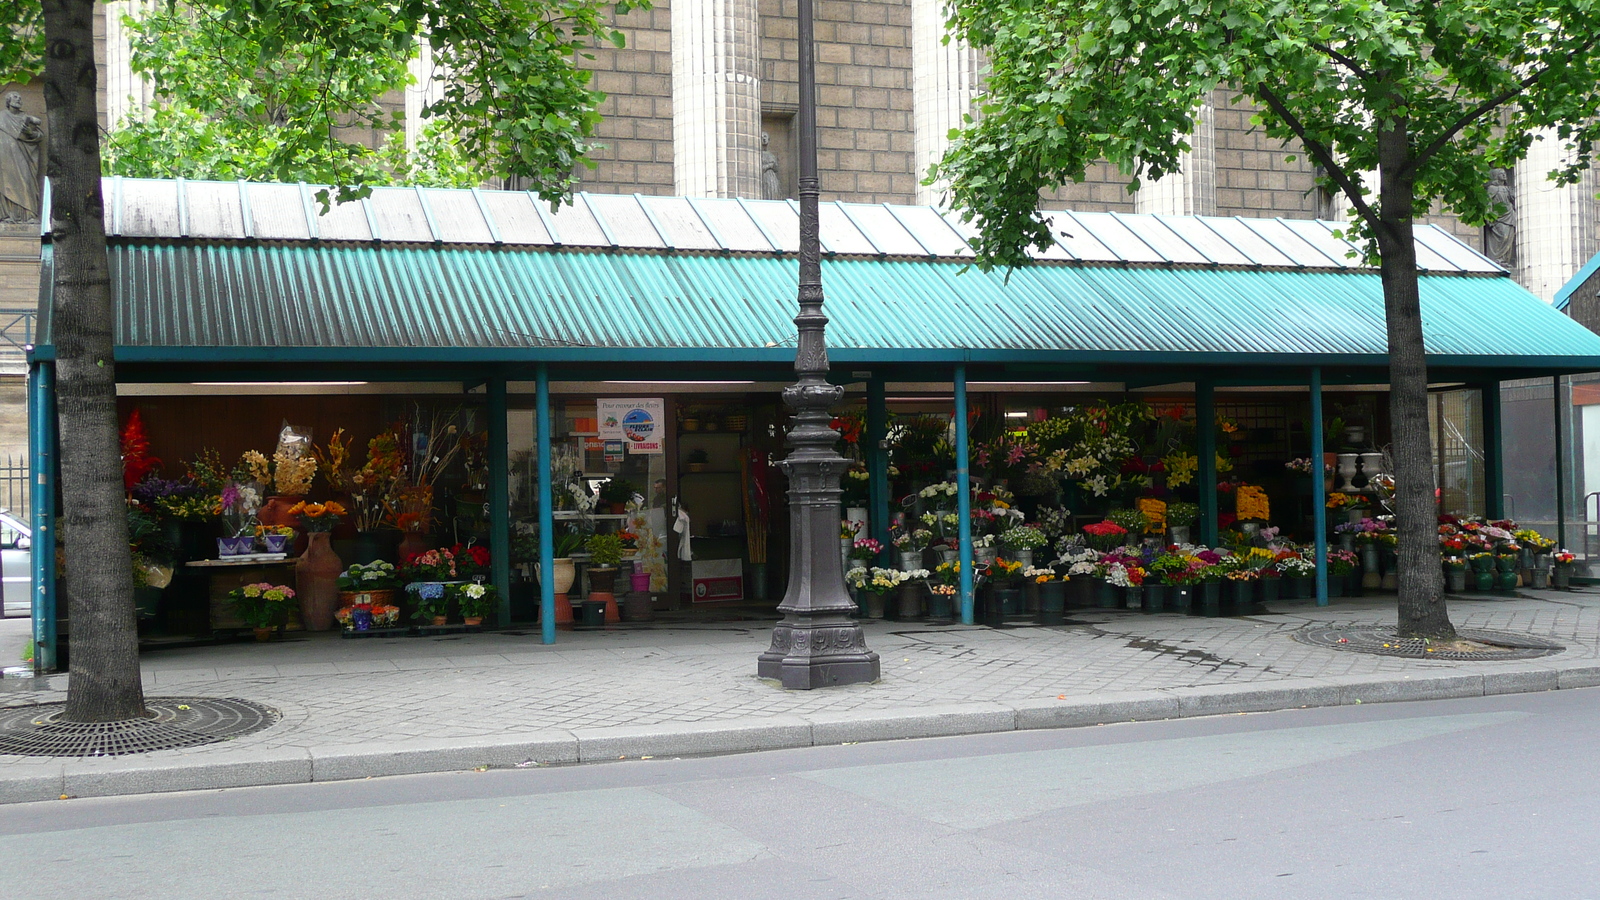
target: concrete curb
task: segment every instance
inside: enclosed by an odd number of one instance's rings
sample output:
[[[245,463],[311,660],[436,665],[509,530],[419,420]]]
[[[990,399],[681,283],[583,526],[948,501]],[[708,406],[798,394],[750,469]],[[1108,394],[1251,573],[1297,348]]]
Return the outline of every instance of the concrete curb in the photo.
[[[1475,697],[1600,686],[1600,664],[1551,665],[1535,662],[1487,672],[1324,677],[1270,686],[1213,685],[1039,699],[1008,703],[986,702],[723,721],[529,732],[520,734],[316,748],[232,749],[203,748],[160,759],[132,757],[31,761],[0,772],[0,804],[88,797],[306,783],[492,768],[585,764],[644,757],[715,755],[851,743],[1082,726],[1304,708]]]

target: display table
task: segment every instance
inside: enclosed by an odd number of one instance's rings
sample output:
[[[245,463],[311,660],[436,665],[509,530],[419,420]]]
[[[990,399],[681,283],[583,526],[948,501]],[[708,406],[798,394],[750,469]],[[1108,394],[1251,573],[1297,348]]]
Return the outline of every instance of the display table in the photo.
[[[183,564],[187,567],[203,570],[208,580],[209,622],[211,630],[243,630],[252,627],[233,612],[229,592],[248,584],[264,582],[295,587],[294,569],[299,558],[285,558],[283,554],[263,555],[251,557],[195,560]],[[298,604],[290,603],[285,631],[296,631],[302,628]]]

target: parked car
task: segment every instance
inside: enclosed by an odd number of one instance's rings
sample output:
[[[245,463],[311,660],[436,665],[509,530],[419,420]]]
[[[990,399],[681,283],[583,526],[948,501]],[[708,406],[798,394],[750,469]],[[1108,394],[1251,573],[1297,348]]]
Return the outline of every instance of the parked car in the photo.
[[[31,615],[31,527],[7,510],[0,508],[0,609],[5,617],[25,617]]]

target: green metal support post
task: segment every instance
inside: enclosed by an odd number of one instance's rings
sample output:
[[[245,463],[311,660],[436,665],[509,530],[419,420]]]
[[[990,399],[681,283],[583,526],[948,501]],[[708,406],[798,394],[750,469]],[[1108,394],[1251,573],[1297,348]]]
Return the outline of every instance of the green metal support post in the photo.
[[[962,623],[970,625],[975,623],[973,575],[973,551],[971,527],[971,496],[969,470],[968,408],[966,366],[956,366],[954,376],[954,399],[956,482],[958,486],[958,515],[960,614]]]
[[[880,565],[884,563],[890,548],[890,504],[888,474],[888,454],[884,445],[887,434],[887,406],[884,380],[875,378],[867,382],[867,417],[864,437],[869,475],[869,514],[871,522],[871,534],[884,548],[885,557],[880,558]]]
[[[1563,385],[1562,376],[1558,375],[1552,378],[1553,396],[1555,463],[1555,513],[1557,550],[1566,547],[1565,528],[1565,504],[1566,484],[1564,460],[1567,452],[1562,391]]]
[[[1485,512],[1489,519],[1496,520],[1505,518],[1502,430],[1503,424],[1500,387],[1499,382],[1489,382],[1480,387],[1483,422]]]
[[[1215,407],[1214,386],[1210,380],[1201,378],[1195,382],[1198,471],[1198,486],[1200,513],[1200,543],[1213,548],[1218,542],[1218,500],[1217,487]]]
[[[30,476],[32,625],[35,674],[44,674],[57,671],[57,622],[55,576],[55,517],[54,512],[57,427],[53,399],[53,366],[35,362],[30,368],[28,379],[29,464]]]
[[[510,624],[511,606],[510,574],[511,538],[509,501],[509,466],[507,412],[507,382],[505,376],[497,375],[487,381],[488,416],[489,497],[491,564],[491,576],[498,598],[497,624],[503,628]]]
[[[536,368],[536,412],[539,530],[539,571],[541,639],[544,644],[555,644],[555,610],[553,536],[554,522],[551,477],[551,434],[548,366],[542,363]]]
[[[1310,430],[1312,473],[1312,506],[1314,542],[1314,559],[1316,567],[1316,605],[1323,606],[1329,605],[1327,561],[1327,534],[1326,489],[1323,465],[1323,449],[1325,442],[1323,418],[1323,399],[1322,368],[1313,366],[1310,376]]]

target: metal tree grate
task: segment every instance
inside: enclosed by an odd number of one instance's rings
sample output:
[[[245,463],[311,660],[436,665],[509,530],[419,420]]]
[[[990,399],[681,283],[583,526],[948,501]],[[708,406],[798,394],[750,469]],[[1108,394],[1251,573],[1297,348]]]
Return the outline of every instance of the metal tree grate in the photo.
[[[1482,661],[1532,659],[1562,652],[1567,648],[1551,640],[1528,635],[1458,628],[1458,636],[1463,639],[1485,645],[1486,649],[1457,649],[1444,647],[1423,639],[1399,639],[1393,627],[1371,626],[1314,626],[1295,632],[1291,637],[1302,643],[1325,648],[1415,659],[1473,660]]]
[[[277,710],[246,700],[231,698],[146,698],[147,718],[109,723],[73,723],[59,720],[66,703],[37,704],[0,710],[0,754],[31,756],[73,757],[114,756],[199,746],[219,742],[260,731],[278,722],[282,716]]]

